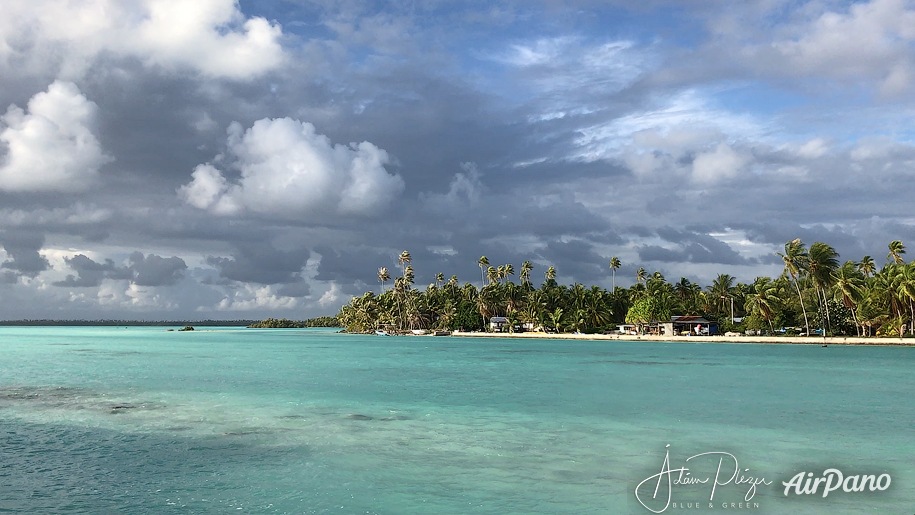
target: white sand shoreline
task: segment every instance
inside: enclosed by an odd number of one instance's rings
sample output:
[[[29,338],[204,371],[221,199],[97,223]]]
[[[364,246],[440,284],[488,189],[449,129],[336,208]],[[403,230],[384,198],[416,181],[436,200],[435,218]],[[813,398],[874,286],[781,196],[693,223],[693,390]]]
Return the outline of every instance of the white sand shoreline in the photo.
[[[568,333],[558,334],[532,332],[518,333],[503,333],[469,332],[454,331],[451,336],[464,337],[530,338],[553,339],[586,340],[652,341],[663,342],[700,343],[766,344],[839,345],[897,346],[915,346],[915,338],[842,337],[788,337],[756,336],[676,336],[640,335],[572,334]]]

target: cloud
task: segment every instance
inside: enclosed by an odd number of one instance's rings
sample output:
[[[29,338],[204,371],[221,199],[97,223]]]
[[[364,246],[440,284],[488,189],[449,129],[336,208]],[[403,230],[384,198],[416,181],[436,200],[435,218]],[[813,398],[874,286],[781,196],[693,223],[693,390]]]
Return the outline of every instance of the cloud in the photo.
[[[702,153],[696,156],[692,164],[692,179],[702,183],[710,183],[730,179],[738,175],[742,168],[750,161],[749,157],[734,150],[731,146],[720,142],[715,148],[710,151]]]
[[[700,263],[738,265],[751,265],[756,263],[755,258],[744,257],[727,243],[716,237],[699,231],[685,230],[669,227],[662,227],[657,230],[657,234],[663,241],[665,245],[642,244],[637,247],[639,260],[682,264],[691,263]]]
[[[267,242],[258,242],[250,244],[238,245],[239,249],[231,258],[210,256],[206,258],[206,263],[219,270],[219,276],[233,281],[244,282],[250,282],[266,285],[299,283],[302,279],[301,272],[308,260],[310,254],[307,249],[281,250],[275,249]]]
[[[735,57],[742,65],[768,75],[825,78],[856,85],[867,84],[884,96],[897,96],[912,90],[915,77],[915,61],[910,48],[915,39],[915,9],[910,1],[902,0],[872,0],[863,2],[839,3],[846,9],[833,9],[833,2],[808,2],[773,25],[763,25],[767,28],[764,32],[740,22],[719,25],[715,28],[727,27],[719,36],[738,39],[723,46],[721,39],[716,39],[716,46],[738,49]],[[777,18],[774,11],[745,17],[746,21],[761,18]],[[744,41],[751,37],[762,39],[749,44]],[[779,3],[769,3],[770,8],[782,9]],[[823,83],[817,82],[818,90]]]
[[[51,283],[55,286],[66,287],[98,287],[106,277],[116,270],[116,266],[112,260],[108,259],[103,263],[99,263],[95,261],[83,254],[79,254],[75,256],[63,258],[69,267],[78,273],[76,276],[69,274],[64,280]]]
[[[7,151],[5,156],[0,155],[0,190],[13,192],[84,191],[92,187],[99,174],[100,167],[113,160],[102,149],[92,130],[96,115],[97,106],[86,98],[73,83],[56,81],[48,87],[47,91],[36,94],[28,103],[28,113],[13,104],[0,119],[0,141]]]
[[[44,245],[44,235],[29,232],[15,231],[7,231],[0,234],[0,244],[5,250],[9,258],[1,264],[0,268],[10,270],[16,275],[7,275],[8,279],[18,276],[24,276],[33,278],[50,267],[48,260],[38,252]]]
[[[116,281],[128,281],[132,286],[145,287],[172,286],[183,278],[187,266],[183,259],[175,256],[166,258],[153,254],[145,255],[137,250],[129,255],[125,266],[117,266],[110,258],[101,263],[94,260],[83,254],[63,258],[68,267],[77,272],[76,276],[68,274],[64,280],[51,283],[55,286],[64,287],[100,287],[105,279]],[[134,291],[147,291],[141,288]]]
[[[183,259],[175,256],[167,258],[152,254],[146,255],[140,252],[134,252],[129,257],[129,264],[128,268],[132,274],[131,283],[138,286],[155,286],[172,285],[182,278],[187,266]]]
[[[5,63],[8,68],[27,67],[36,71],[41,68],[56,68],[65,77],[80,78],[98,58],[113,56],[138,59],[146,65],[163,69],[190,69],[206,76],[236,79],[248,79],[277,68],[285,58],[280,42],[282,31],[279,26],[260,17],[246,18],[234,0],[196,0],[192,2],[177,0],[84,0],[76,3],[66,0],[36,0],[29,2],[11,2],[4,5],[4,15],[0,25],[0,67]]]
[[[199,165],[191,176],[194,180],[178,189],[179,197],[192,206],[221,215],[235,215],[248,211],[288,218],[329,214],[363,216],[378,214],[399,196],[406,186],[398,175],[389,173],[384,167],[389,161],[388,153],[369,142],[347,145],[332,145],[328,137],[316,133],[313,125],[288,118],[259,120],[244,133],[239,124],[234,123],[229,127],[228,148],[231,159],[230,166],[239,170],[241,175],[237,182],[231,182],[212,164]]]
[[[421,193],[420,198],[428,210],[450,214],[456,214],[461,211],[465,211],[469,208],[478,208],[485,191],[481,180],[482,176],[476,164],[471,162],[465,162],[460,165],[464,172],[457,172],[450,181],[448,192],[443,194],[437,193]]]
[[[270,310],[291,310],[299,307],[301,300],[298,298],[279,295],[270,285],[257,287],[249,285],[245,285],[230,297],[225,297],[213,308],[217,311],[247,311]]]

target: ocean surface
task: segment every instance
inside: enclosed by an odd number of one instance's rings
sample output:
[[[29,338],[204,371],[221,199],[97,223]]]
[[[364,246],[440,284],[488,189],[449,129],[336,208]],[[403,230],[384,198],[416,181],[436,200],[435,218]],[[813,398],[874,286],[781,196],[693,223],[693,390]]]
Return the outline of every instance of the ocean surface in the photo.
[[[223,328],[171,333],[160,327],[0,327],[0,513],[142,513],[541,514],[691,513],[915,514],[915,348],[775,345],[360,336],[325,330],[266,330]],[[875,491],[827,491],[822,481],[815,494],[800,495],[782,485],[798,475],[811,481],[834,468],[850,486],[867,473],[882,480]]]

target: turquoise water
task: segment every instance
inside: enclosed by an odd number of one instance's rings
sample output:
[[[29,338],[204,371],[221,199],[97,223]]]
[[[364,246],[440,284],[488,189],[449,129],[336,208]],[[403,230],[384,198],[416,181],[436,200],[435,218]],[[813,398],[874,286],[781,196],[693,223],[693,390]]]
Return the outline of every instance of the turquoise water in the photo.
[[[649,499],[657,480],[641,498],[656,511],[712,513],[740,511],[759,513],[911,513],[915,511],[914,348],[525,340],[344,335],[325,330],[218,329],[167,333],[164,328],[0,328],[0,513],[428,513],[432,514],[651,513],[634,498],[635,485],[659,471],[667,451],[672,469],[688,465],[693,478],[714,477],[719,457],[685,459],[703,452],[730,452],[745,475],[765,478],[745,510],[738,507],[748,488],[731,483],[717,487],[709,510],[710,485],[672,485],[670,505],[662,487],[659,499]],[[890,474],[893,483],[886,491],[784,496],[782,483],[803,470],[819,475],[828,467],[852,474]]]

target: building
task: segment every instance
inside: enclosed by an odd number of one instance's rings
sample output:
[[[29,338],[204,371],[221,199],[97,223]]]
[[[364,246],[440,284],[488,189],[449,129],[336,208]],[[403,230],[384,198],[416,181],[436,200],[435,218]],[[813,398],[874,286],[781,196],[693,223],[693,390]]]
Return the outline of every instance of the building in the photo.
[[[489,330],[493,332],[502,332],[507,330],[507,326],[509,322],[507,317],[495,316],[490,318],[489,326]]]
[[[671,322],[659,323],[661,330],[661,334],[668,335],[713,335],[718,334],[718,326],[717,322],[707,320],[703,317],[694,315],[681,315],[671,317]]]

